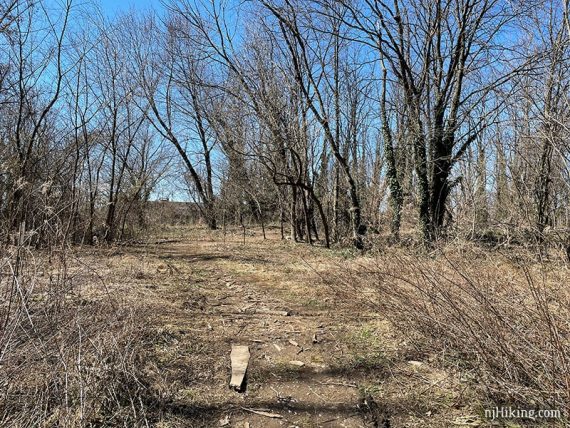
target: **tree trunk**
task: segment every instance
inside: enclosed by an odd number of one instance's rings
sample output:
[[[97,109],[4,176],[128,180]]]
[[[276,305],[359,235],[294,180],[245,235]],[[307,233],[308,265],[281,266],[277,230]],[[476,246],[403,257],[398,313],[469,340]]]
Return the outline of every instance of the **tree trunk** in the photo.
[[[386,88],[387,72],[385,68],[383,71],[383,90],[381,103],[382,129],[387,167],[386,173],[390,190],[390,203],[392,212],[391,231],[392,237],[395,241],[399,241],[399,235],[401,220],[401,214],[403,202],[403,196],[396,165],[396,161],[393,144],[393,140],[386,109]]]

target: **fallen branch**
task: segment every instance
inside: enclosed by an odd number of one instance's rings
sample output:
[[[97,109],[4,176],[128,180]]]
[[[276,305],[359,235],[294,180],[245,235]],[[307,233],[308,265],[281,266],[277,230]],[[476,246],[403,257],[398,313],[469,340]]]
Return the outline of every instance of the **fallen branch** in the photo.
[[[257,410],[248,408],[242,407],[243,410],[262,416],[270,418],[278,419],[282,419],[283,417],[282,415],[265,411],[261,410]]]
[[[353,388],[358,388],[358,385],[349,383],[339,382],[316,382],[322,385],[341,386]]]

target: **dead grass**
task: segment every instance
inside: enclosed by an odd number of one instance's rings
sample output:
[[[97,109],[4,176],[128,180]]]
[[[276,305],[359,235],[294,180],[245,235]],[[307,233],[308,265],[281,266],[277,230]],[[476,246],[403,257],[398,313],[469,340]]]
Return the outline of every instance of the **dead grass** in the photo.
[[[372,259],[357,260],[341,274],[333,273],[325,281],[341,295],[353,294],[365,305],[376,309],[400,331],[422,360],[430,357],[437,360],[439,366],[459,373],[480,396],[479,413],[484,407],[507,406],[529,409],[559,409],[567,415],[570,396],[569,360],[570,356],[569,328],[570,310],[570,293],[565,285],[570,283],[569,269],[555,262],[538,263],[533,255],[520,253],[515,256],[486,252],[468,244],[458,248],[450,246],[429,257],[407,255],[396,250]],[[563,427],[565,420],[553,421]]]
[[[0,336],[0,388],[2,395],[0,402],[0,425],[24,427],[49,426],[84,426],[92,424],[133,426],[144,424],[147,419],[145,406],[142,402],[146,386],[141,370],[144,365],[142,349],[146,340],[144,318],[135,308],[124,305],[120,294],[110,295],[97,274],[65,251],[38,252],[33,253],[24,247],[7,248],[2,264],[4,273],[0,284],[3,297],[0,314],[3,323]]]
[[[282,414],[290,426],[375,426],[410,427],[486,426],[480,409],[506,401],[505,391],[521,383],[504,355],[495,351],[499,338],[513,349],[541,359],[537,363],[523,358],[528,375],[524,389],[515,389],[514,402],[534,392],[534,400],[545,396],[536,393],[538,381],[552,389],[552,375],[563,375],[561,368],[543,363],[554,350],[542,334],[548,327],[516,263],[470,247],[449,247],[444,255],[409,254],[405,249],[391,248],[384,254],[364,256],[339,249],[329,250],[281,241],[271,231],[265,241],[260,234],[248,234],[243,246],[241,231],[216,232],[175,227],[145,241],[119,247],[77,248],[62,262],[43,263],[35,253],[36,265],[25,279],[36,281],[26,300],[35,330],[27,327],[28,337],[10,342],[10,353],[3,357],[2,385],[9,385],[0,404],[1,425],[118,426],[203,427],[217,425],[228,416],[232,426],[280,426],[278,422],[244,411],[242,407],[267,409]],[[564,286],[569,271],[551,261],[542,265],[525,263],[533,279],[543,275],[538,292],[554,320],[559,336],[566,339]],[[248,344],[253,355],[246,395],[237,394],[227,389],[230,343]],[[496,294],[501,298],[492,302],[516,328],[511,331],[498,326],[483,302]],[[502,366],[490,366],[478,353],[481,336],[486,349]],[[291,311],[289,318],[254,312],[258,308]],[[476,324],[457,324],[458,313]],[[495,340],[482,334],[492,328],[497,331]],[[19,317],[19,333],[26,325],[26,317]],[[528,309],[532,315],[518,315],[520,308]],[[564,396],[549,393],[547,397],[562,400]],[[292,366],[291,361],[303,361],[304,367]],[[41,342],[48,353],[38,352]],[[467,327],[477,334],[464,334]],[[512,334],[522,331],[519,340]]]

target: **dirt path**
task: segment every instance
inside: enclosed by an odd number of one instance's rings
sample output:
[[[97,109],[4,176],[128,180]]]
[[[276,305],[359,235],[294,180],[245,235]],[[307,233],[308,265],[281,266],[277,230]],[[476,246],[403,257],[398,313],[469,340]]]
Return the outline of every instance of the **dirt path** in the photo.
[[[130,250],[144,259],[142,271],[152,272],[157,284],[147,285],[141,296],[155,308],[152,322],[157,325],[156,366],[149,369],[160,375],[157,394],[163,398],[161,406],[163,426],[308,427],[350,427],[385,426],[383,413],[363,390],[361,384],[369,373],[377,374],[381,361],[358,360],[346,345],[355,331],[362,333],[360,324],[367,315],[344,310],[333,302],[321,285],[316,271],[323,269],[321,252],[275,239],[264,241],[257,236],[250,236],[244,246],[239,235],[227,237],[195,234],[176,241]],[[246,392],[238,393],[228,389],[231,344],[248,345],[251,353]],[[272,413],[274,418],[256,412]],[[149,279],[143,272],[139,277]]]
[[[259,232],[247,235],[245,245],[240,231],[230,234],[183,228],[141,244],[104,250],[92,258],[112,295],[123,295],[126,303],[136,309],[148,340],[140,376],[145,388],[146,402],[142,403],[159,427],[432,427],[455,426],[458,418],[474,419],[473,409],[465,405],[469,391],[458,374],[441,372],[428,355],[420,355],[376,313],[367,309],[353,294],[340,295],[332,293],[321,277],[324,273],[341,274],[352,261],[341,252],[281,240],[275,230],[264,240]],[[251,357],[245,393],[229,390],[231,344],[250,346]],[[273,418],[258,412],[275,414]]]

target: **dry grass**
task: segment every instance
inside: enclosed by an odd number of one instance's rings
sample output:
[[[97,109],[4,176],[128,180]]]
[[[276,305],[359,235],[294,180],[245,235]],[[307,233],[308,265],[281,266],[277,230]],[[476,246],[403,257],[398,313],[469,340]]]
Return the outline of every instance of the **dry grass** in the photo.
[[[146,417],[143,402],[145,386],[141,374],[145,327],[138,312],[123,303],[120,295],[110,295],[97,273],[64,250],[32,251],[25,245],[6,248],[1,263],[2,268],[0,317],[1,321],[0,336],[0,425],[21,427],[106,425],[121,426],[145,425]]]
[[[4,303],[1,316],[6,321],[0,335],[3,352],[0,358],[0,426],[159,426],[163,427],[214,426],[228,416],[233,425],[270,426],[273,421],[245,412],[241,407],[270,409],[283,414],[292,426],[320,426],[328,420],[347,426],[436,427],[484,423],[480,409],[505,403],[536,407],[562,407],[567,401],[566,377],[568,313],[568,269],[551,261],[540,265],[519,254],[520,262],[470,246],[455,244],[437,255],[415,254],[393,247],[375,257],[340,249],[328,250],[279,240],[275,232],[264,241],[259,233],[250,233],[244,246],[241,231],[215,232],[180,227],[167,230],[147,241],[119,247],[78,248],[65,252],[31,252],[24,248],[10,247],[3,260],[2,294]],[[235,341],[251,346],[252,364],[245,396],[228,390],[229,346]],[[290,318],[253,313],[255,307],[291,311]],[[291,366],[292,359],[305,362],[304,368]]]
[[[481,394],[483,400],[481,408],[508,405],[528,409],[558,409],[567,415],[570,398],[570,291],[566,288],[570,281],[568,268],[557,262],[537,263],[532,255],[512,257],[503,254],[486,252],[466,244],[460,247],[456,244],[429,256],[408,255],[396,249],[373,259],[358,259],[342,274],[332,274],[325,280],[333,289],[345,296],[351,293],[386,317],[422,355],[435,355],[444,365],[459,370]]]

